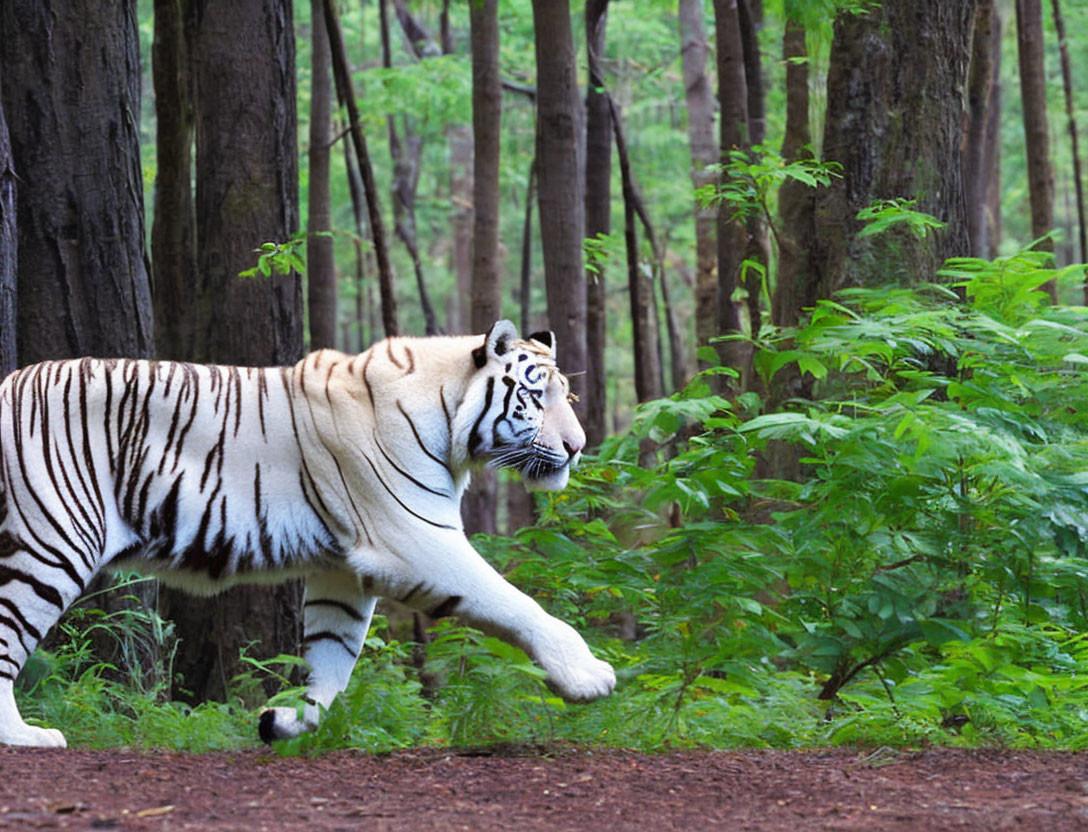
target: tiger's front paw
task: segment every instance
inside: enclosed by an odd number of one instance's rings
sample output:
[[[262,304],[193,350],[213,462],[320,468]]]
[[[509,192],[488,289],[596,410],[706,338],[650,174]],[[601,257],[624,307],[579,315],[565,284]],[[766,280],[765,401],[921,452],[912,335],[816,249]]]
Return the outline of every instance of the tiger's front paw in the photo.
[[[548,687],[568,702],[581,703],[589,702],[609,695],[614,688],[616,680],[615,673],[611,665],[588,654],[578,664],[568,663],[558,670],[550,670],[545,681]]]
[[[266,708],[260,715],[258,729],[261,740],[267,744],[279,739],[290,739],[312,730],[316,727],[316,719],[311,723],[308,715],[300,720],[296,709],[286,707]],[[310,705],[305,709],[309,713]]]
[[[20,723],[19,724],[0,727],[0,744],[19,746],[50,748],[67,748],[67,743],[63,733],[56,729],[43,728]]]

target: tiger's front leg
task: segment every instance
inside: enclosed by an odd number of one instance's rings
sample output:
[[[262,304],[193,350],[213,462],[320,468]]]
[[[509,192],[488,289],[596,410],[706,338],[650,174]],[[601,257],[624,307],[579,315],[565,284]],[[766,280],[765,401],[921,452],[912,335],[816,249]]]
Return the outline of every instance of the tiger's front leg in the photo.
[[[594,656],[583,639],[573,627],[545,612],[536,601],[510,584],[477,553],[461,532],[450,530],[429,547],[410,553],[402,550],[397,564],[408,569],[392,579],[392,585],[380,592],[436,617],[454,614],[463,621],[522,649],[547,672],[546,684],[568,702],[587,702],[609,695],[616,684],[612,666]]]
[[[369,629],[377,598],[364,592],[360,577],[353,572],[337,570],[310,574],[306,579],[304,602],[304,656],[310,668],[307,684],[306,703],[301,719],[295,708],[280,707],[267,709],[260,715],[259,734],[265,742],[298,736],[317,727],[322,709],[327,709],[335,698],[347,685]]]

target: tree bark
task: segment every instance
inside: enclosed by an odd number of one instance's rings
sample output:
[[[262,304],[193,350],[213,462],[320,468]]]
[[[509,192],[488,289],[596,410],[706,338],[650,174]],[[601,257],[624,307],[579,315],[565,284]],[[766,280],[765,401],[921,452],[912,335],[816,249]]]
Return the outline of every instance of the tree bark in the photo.
[[[530,333],[534,330],[531,325],[532,313],[532,287],[531,283],[532,271],[531,251],[532,247],[532,222],[533,208],[536,203],[536,191],[537,167],[535,156],[530,165],[526,189],[521,256],[519,290],[519,328],[522,333]]]
[[[337,317],[337,278],[335,266],[334,241],[330,235],[332,230],[331,186],[330,177],[332,134],[330,59],[328,37],[324,23],[323,0],[311,0],[311,91],[307,241],[308,317],[311,349],[336,347]]]
[[[287,240],[298,226],[295,61],[291,0],[265,0],[261,3],[222,4],[212,0],[196,0],[192,47],[196,140],[196,212],[200,317],[193,358],[202,362],[248,365],[288,365],[302,354],[302,286],[297,273],[266,278],[240,278],[238,273],[254,264],[254,248],[262,242]],[[193,701],[224,697],[232,680],[244,667],[239,658],[241,650],[255,641],[254,652],[263,657],[299,651],[301,586],[297,581],[274,587],[240,587],[209,599],[199,599],[164,589],[160,600],[163,612],[174,619],[181,643],[174,665],[182,679],[179,697]]]
[[[1054,180],[1049,148],[1049,127],[1046,98],[1045,53],[1041,0],[1015,0],[1019,70],[1027,162],[1033,238],[1038,240],[1054,230]],[[1039,243],[1036,248],[1047,251],[1054,251],[1053,240],[1049,238]],[[1045,285],[1052,299],[1056,301],[1056,284],[1052,281]]]
[[[371,236],[378,267],[380,298],[383,328],[386,336],[393,336],[399,333],[393,275],[386,244],[384,226],[377,197],[376,187],[365,136],[363,132],[350,76],[342,32],[334,0],[325,0],[325,18],[331,53],[334,77],[338,98],[347,108],[350,132],[363,185],[371,232]]]
[[[747,89],[742,41],[737,0],[714,0],[720,109],[719,142],[720,161],[725,164],[731,161],[730,151],[748,148],[748,128]],[[740,333],[743,329],[739,310],[733,298],[740,275],[740,269],[747,247],[748,234],[744,219],[731,217],[732,209],[722,202],[717,213],[718,327],[719,334]],[[720,342],[718,350],[722,363],[736,369],[744,375],[750,351],[741,341]],[[723,172],[723,179],[729,175]]]
[[[1078,133],[1075,115],[1075,106],[1071,66],[1064,19],[1061,10],[1060,0],[1052,0],[1053,17],[1059,45],[1068,128],[1070,136],[1074,185],[1077,207],[1079,252],[1074,254],[1074,262],[1084,262],[1088,254],[1088,243],[1086,243],[1086,220],[1082,169],[1078,146]],[[1084,294],[1088,299],[1088,284]]]
[[[843,164],[843,177],[817,193],[817,237],[813,262],[819,276],[818,297],[827,298],[842,287],[893,282],[911,284],[931,280],[945,258],[969,251],[962,154],[964,100],[969,66],[974,5],[930,0],[889,0],[864,16],[841,12],[835,22],[828,77],[828,103],[823,148],[823,158]],[[948,224],[946,228],[920,239],[904,229],[858,240],[861,225],[856,213],[876,201],[893,198],[916,198],[915,210],[926,212]]]
[[[588,80],[586,94],[585,236],[590,239],[609,234],[611,229],[611,171],[612,127],[610,109],[601,63],[605,48],[608,0],[588,0],[585,9],[586,44],[588,61]],[[606,335],[605,268],[602,262],[594,273],[586,273],[586,312],[587,382],[583,424],[589,448],[597,448],[605,438],[606,400],[605,351]]]
[[[708,168],[720,160],[720,150],[714,136],[715,101],[706,70],[708,47],[703,18],[702,0],[679,0],[678,9],[684,84],[688,116],[688,130],[692,161],[692,180],[696,189],[714,185],[716,177]],[[716,225],[716,211],[712,208],[697,203],[694,210],[696,239],[695,332],[697,346],[706,346],[718,332],[718,303]]]
[[[582,252],[584,233],[584,127],[582,102],[578,91],[577,68],[571,25],[569,0],[534,0],[533,8],[537,79],[537,110],[536,145],[539,213],[550,328],[556,334],[559,363],[571,379],[571,388],[578,398],[573,407],[580,418],[584,418],[586,354],[586,299]]]
[[[191,356],[194,344],[196,303],[195,222],[192,187],[192,150],[194,131],[190,67],[186,13],[190,5],[184,0],[155,0],[152,55],[156,116],[156,177],[154,197],[154,216],[151,233],[152,271],[154,282],[155,355],[160,358],[178,360]]]
[[[18,280],[17,347],[20,363],[88,355],[147,357],[152,349],[152,310],[144,232],[142,174],[139,153],[139,45],[134,2],[116,2],[105,5],[83,0],[11,0],[0,5],[0,90],[10,132],[12,154],[24,197],[18,204]]]
[[[10,138],[1,102],[0,104],[0,378],[4,377],[17,368],[16,339],[17,292],[17,263],[18,249],[16,207],[17,187]]]

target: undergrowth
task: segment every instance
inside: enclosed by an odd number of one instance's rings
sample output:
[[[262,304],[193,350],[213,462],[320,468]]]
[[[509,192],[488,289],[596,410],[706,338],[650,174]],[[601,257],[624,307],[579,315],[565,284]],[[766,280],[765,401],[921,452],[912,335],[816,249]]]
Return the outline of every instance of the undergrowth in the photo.
[[[564,492],[541,498],[539,523],[508,538],[479,538],[477,545],[511,580],[589,637],[598,653],[616,666],[620,683],[612,697],[586,706],[568,706],[553,696],[523,652],[447,620],[433,628],[422,682],[409,645],[393,639],[379,616],[348,690],[334,703],[317,733],[276,746],[284,754],[354,746],[376,751],[419,745],[569,741],[639,748],[872,744],[1088,748],[1088,383],[1088,320],[1083,307],[1049,306],[1041,284],[1056,276],[1042,254],[1027,252],[991,262],[963,259],[947,263],[939,282],[913,289],[855,289],[818,304],[802,328],[760,332],[754,366],[770,395],[717,396],[704,374],[677,395],[642,406],[630,431],[607,442]],[[113,628],[117,638],[170,638],[169,628],[148,612],[114,622],[67,618],[63,648],[36,656],[19,683],[23,713],[64,730],[73,744],[232,748],[255,742],[255,715],[236,701],[190,708],[167,700],[165,674],[136,673],[94,662],[87,627]],[[238,690],[275,673],[286,681],[289,659],[252,663]],[[648,437],[662,449],[656,468],[639,467],[640,447]],[[759,462],[792,464],[797,476],[773,479]],[[285,684],[278,703],[298,702],[302,691]],[[621,640],[621,623],[634,621],[635,639]],[[1080,270],[1066,270],[1057,279],[1078,280]]]

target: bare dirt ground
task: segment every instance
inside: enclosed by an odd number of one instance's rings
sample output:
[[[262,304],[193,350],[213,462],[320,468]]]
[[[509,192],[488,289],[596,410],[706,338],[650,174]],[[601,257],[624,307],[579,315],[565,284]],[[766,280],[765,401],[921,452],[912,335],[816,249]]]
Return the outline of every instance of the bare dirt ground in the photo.
[[[536,749],[483,754],[429,749],[384,756],[342,752],[311,758],[281,758],[262,750],[202,755],[161,752],[20,750],[0,748],[0,829],[259,830],[516,830],[652,830],[889,830],[932,832],[951,830],[1088,830],[1088,754],[949,750],[898,751],[880,750],[693,752],[648,755],[614,750]]]

